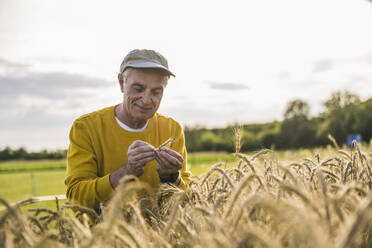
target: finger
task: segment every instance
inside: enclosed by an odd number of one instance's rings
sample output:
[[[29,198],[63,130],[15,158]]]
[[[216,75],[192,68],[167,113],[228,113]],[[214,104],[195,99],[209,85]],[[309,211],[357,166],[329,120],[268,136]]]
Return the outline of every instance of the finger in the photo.
[[[179,170],[178,168],[169,164],[164,163],[160,164],[160,162],[158,166],[158,171],[162,173],[160,174],[168,174],[176,172]]]
[[[139,165],[143,166],[147,165],[145,164],[155,159],[155,156],[147,156],[149,157],[135,158],[132,157],[128,159],[128,163],[135,165]]]
[[[167,170],[174,170],[175,167],[176,169],[176,167],[172,165],[166,160],[158,155],[157,154],[156,159],[157,161],[163,172],[163,170],[169,171]]]
[[[149,143],[139,140],[135,140],[130,146],[130,148],[134,149],[132,148],[134,148],[148,145],[152,147]]]
[[[171,155],[167,152],[165,151],[161,151],[159,154],[160,157],[164,160],[165,160],[174,165],[182,164],[183,162],[183,157],[180,158],[176,157],[175,157]]]
[[[162,160],[163,162],[164,160],[168,167],[169,166],[173,166],[171,167],[181,168],[182,166],[182,162],[177,159],[174,157],[168,154],[167,152],[161,151],[160,153],[159,151],[159,156]]]
[[[182,155],[175,151],[171,149],[167,148],[163,149],[161,149],[178,160],[182,163],[183,163],[184,159]]]
[[[155,159],[150,157],[145,157],[147,158],[144,158],[134,162],[135,163],[139,164],[143,167],[149,162]]]
[[[152,152],[146,152],[140,153],[130,157],[130,159],[134,161],[138,161],[143,159],[147,159],[154,160],[155,158],[155,153],[151,151]]]
[[[132,143],[130,146],[130,148],[133,148],[143,145],[144,142],[140,140],[136,140],[133,142]]]
[[[143,148],[137,150],[133,150],[129,151],[127,155],[128,157],[131,156],[131,157],[140,155],[141,154],[154,154],[155,156],[155,150]]]
[[[145,145],[139,146],[138,146],[129,150],[128,153],[130,153],[134,155],[141,153],[147,152],[151,152],[154,153],[155,149],[154,147],[148,144]]]
[[[162,165],[165,166],[168,162],[161,157],[160,158],[159,152],[160,154],[160,151],[156,151],[155,153],[155,157],[156,161],[160,164],[158,165]]]

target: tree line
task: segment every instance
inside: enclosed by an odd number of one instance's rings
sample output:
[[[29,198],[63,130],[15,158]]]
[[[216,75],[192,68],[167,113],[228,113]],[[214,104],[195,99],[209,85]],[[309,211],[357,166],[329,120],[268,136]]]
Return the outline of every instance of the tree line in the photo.
[[[239,148],[241,152],[253,151],[264,148],[270,148],[280,150],[288,149],[307,148],[324,146],[330,143],[328,135],[331,134],[339,145],[345,144],[349,134],[354,133],[359,134],[363,140],[369,142],[372,137],[372,107],[372,98],[362,102],[359,96],[348,91],[338,91],[331,94],[330,98],[323,103],[325,111],[314,117],[310,117],[310,105],[305,101],[301,99],[296,99],[289,102],[286,107],[283,117],[283,121],[276,121],[260,124],[247,124],[241,125],[241,144]],[[234,129],[236,129],[236,125],[231,125],[224,128],[208,128],[195,126],[191,127],[186,126],[184,130],[187,150],[190,152],[205,151],[219,151],[232,152],[236,151],[236,145],[234,142]],[[0,161],[13,160],[61,159],[66,157],[67,150],[63,150],[50,152],[46,150],[39,152],[28,152],[25,148],[13,149],[7,147],[0,151]]]
[[[6,147],[2,150],[0,150],[0,161],[17,160],[45,160],[47,159],[54,160],[66,158],[67,152],[67,150],[50,151],[44,150],[43,150],[39,152],[29,152],[23,147],[17,149],[13,149],[9,147]]]
[[[314,117],[310,117],[310,105],[305,101],[301,99],[295,99],[287,104],[283,117],[283,121],[276,121],[260,124],[248,124],[242,125],[240,151],[245,152],[252,151],[264,148],[271,148],[279,150],[289,149],[306,148],[324,146],[330,143],[329,134],[334,137],[335,140],[340,146],[346,143],[348,135],[353,134],[358,134],[362,137],[363,141],[369,142],[372,137],[372,98],[362,102],[359,96],[348,91],[338,91],[331,94],[331,96],[323,103],[325,111]],[[234,132],[235,124],[224,128],[217,128],[209,129],[201,127],[185,127],[186,146],[189,152],[202,151],[220,151],[233,152],[236,150],[234,142]]]

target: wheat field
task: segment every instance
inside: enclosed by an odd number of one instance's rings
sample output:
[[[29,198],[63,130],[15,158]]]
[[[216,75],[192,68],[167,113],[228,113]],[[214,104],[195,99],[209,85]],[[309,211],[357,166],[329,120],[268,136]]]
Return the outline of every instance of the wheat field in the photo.
[[[27,200],[11,207],[4,199],[0,199],[0,203],[6,207],[6,211],[0,218],[0,247],[167,247],[372,247],[372,154],[355,144],[355,150],[335,150],[326,157],[322,157],[317,153],[308,158],[299,158],[294,162],[282,161],[274,158],[275,152],[268,150],[262,150],[251,156],[239,153],[237,148],[235,167],[223,168],[225,163],[216,163],[205,173],[199,176],[194,176],[188,189],[184,191],[170,185],[164,185],[155,193],[138,181],[130,181],[128,177],[122,181],[115,196],[106,206],[101,206],[102,214],[98,216],[95,211],[66,203],[62,206],[58,206],[56,211],[48,209],[32,209],[23,213],[20,207],[33,201]]]

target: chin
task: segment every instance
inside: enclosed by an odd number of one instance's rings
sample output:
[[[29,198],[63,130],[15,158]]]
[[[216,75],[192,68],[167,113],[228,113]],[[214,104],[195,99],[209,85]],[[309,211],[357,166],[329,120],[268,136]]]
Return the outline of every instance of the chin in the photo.
[[[146,121],[152,117],[155,113],[151,113],[149,114],[144,114],[136,115],[135,118],[139,120],[144,120]]]

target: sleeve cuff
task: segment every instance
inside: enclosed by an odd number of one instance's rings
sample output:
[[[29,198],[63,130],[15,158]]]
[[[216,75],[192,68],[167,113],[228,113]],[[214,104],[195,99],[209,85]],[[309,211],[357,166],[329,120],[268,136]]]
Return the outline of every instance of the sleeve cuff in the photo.
[[[103,177],[99,178],[97,182],[97,186],[96,188],[98,199],[100,202],[104,202],[112,198],[115,192],[110,183],[109,177],[110,179],[110,174],[108,174]]]
[[[182,189],[183,190],[185,190],[189,187],[187,185],[182,178],[183,177],[179,177],[180,181],[180,183],[176,186],[178,187]]]

